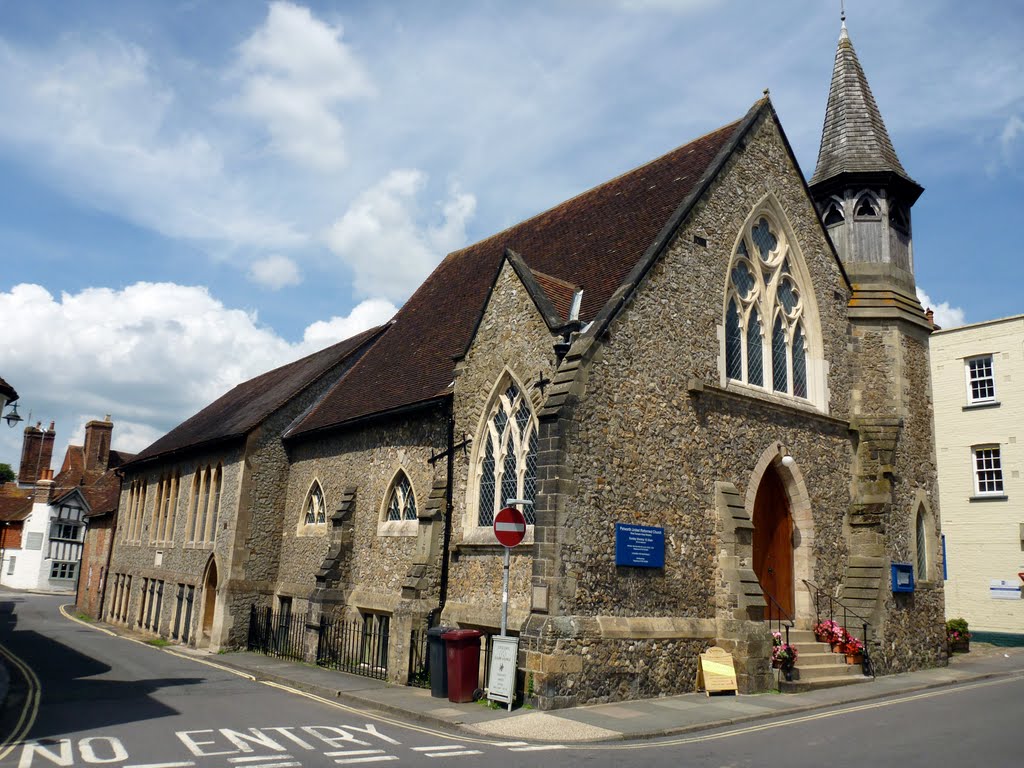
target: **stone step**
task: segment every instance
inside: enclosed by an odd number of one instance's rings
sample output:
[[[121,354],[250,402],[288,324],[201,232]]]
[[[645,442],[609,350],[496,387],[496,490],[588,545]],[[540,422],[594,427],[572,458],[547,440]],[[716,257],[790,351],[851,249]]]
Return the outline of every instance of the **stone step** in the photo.
[[[825,645],[823,650],[810,651],[797,647],[798,653],[798,664],[811,666],[818,665],[846,665],[846,659],[845,654],[834,653]]]
[[[874,678],[859,675],[855,676],[845,676],[827,677],[810,680],[794,680],[790,682],[783,680],[779,681],[779,690],[783,693],[797,693],[842,686],[871,682]]]
[[[797,665],[793,669],[793,675],[794,681],[810,681],[840,677],[858,676],[863,678],[863,670],[861,664],[845,664],[845,656],[843,664],[825,663],[818,665],[806,665],[799,662],[803,661],[799,659]]]

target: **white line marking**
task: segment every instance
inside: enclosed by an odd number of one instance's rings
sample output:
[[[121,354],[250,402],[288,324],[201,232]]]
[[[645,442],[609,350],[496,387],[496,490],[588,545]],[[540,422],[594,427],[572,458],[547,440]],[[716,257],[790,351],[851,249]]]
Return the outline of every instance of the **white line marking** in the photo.
[[[464,745],[458,744],[453,745],[427,746],[412,747],[411,749],[418,752],[455,750],[464,749]]]
[[[128,765],[122,767],[124,768],[185,768],[196,765],[193,761],[185,761],[181,762],[168,762],[164,763],[142,764]]]
[[[495,742],[491,743],[491,746],[500,747],[511,747],[524,746],[528,744],[528,742],[522,741],[511,741],[507,742]]]
[[[348,759],[338,759],[333,762],[339,764],[349,764],[373,762],[397,760],[400,759],[396,756],[390,755],[378,755],[380,756],[354,758]]]
[[[365,749],[363,750],[343,750],[328,752],[324,752],[325,756],[331,757],[363,755],[374,755],[383,754],[385,751],[378,749]]]
[[[558,744],[554,745],[535,745],[519,747],[513,747],[509,749],[509,751],[518,752],[541,751],[548,750],[555,750],[566,749],[565,745]]]
[[[254,764],[250,764],[250,768],[295,768],[302,765],[297,761],[285,761],[283,762],[275,762]]]
[[[464,756],[479,755],[483,753],[478,750],[463,750],[465,751],[460,751],[437,753],[424,753],[427,757],[438,758],[443,758],[459,756]]]
[[[293,758],[290,754],[275,754],[277,755],[261,756],[250,756],[229,758],[228,763],[241,763],[258,762],[262,760],[285,760]]]

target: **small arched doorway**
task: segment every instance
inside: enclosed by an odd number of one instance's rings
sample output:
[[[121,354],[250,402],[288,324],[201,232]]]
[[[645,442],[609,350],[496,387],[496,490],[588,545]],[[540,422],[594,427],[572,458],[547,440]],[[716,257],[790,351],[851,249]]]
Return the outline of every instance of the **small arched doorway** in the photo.
[[[753,516],[754,529],[752,550],[754,571],[763,590],[766,594],[766,616],[770,619],[791,618],[795,616],[794,596],[793,524],[788,496],[781,478],[774,465],[769,465],[763,475],[755,497]]]
[[[216,608],[217,596],[217,586],[218,580],[216,562],[211,558],[207,569],[203,587],[203,609],[199,645],[204,646],[209,645],[211,639]]]

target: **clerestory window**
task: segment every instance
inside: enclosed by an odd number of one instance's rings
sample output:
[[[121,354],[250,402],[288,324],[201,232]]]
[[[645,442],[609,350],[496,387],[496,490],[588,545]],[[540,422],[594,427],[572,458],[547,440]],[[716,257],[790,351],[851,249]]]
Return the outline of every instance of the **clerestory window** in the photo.
[[[314,480],[307,494],[304,509],[304,521],[305,525],[318,525],[326,523],[326,508],[324,496],[322,489],[318,481]]]
[[[415,498],[411,484],[407,475],[400,471],[393,482],[387,505],[387,521],[417,520],[417,514]]]
[[[529,399],[516,383],[510,382],[500,389],[491,406],[488,418],[478,445],[478,502],[477,525],[491,526],[496,514],[510,497],[534,501],[537,484],[537,423]],[[529,525],[534,523],[533,505],[525,505],[523,512]]]
[[[808,399],[808,342],[803,297],[805,291],[793,267],[790,247],[780,229],[766,216],[758,216],[747,226],[735,250],[730,268],[725,321],[725,358],[727,379],[804,399]]]

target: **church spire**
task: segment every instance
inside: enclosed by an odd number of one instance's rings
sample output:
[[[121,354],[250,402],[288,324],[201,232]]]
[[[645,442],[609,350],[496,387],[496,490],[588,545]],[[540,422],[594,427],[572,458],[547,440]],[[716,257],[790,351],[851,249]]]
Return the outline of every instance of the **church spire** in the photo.
[[[898,179],[897,184],[910,188],[904,198],[920,196],[922,189],[906,172],[899,160],[847,31],[844,13],[836,54],[816,169],[810,181],[811,187],[824,185],[848,174],[860,174]]]

